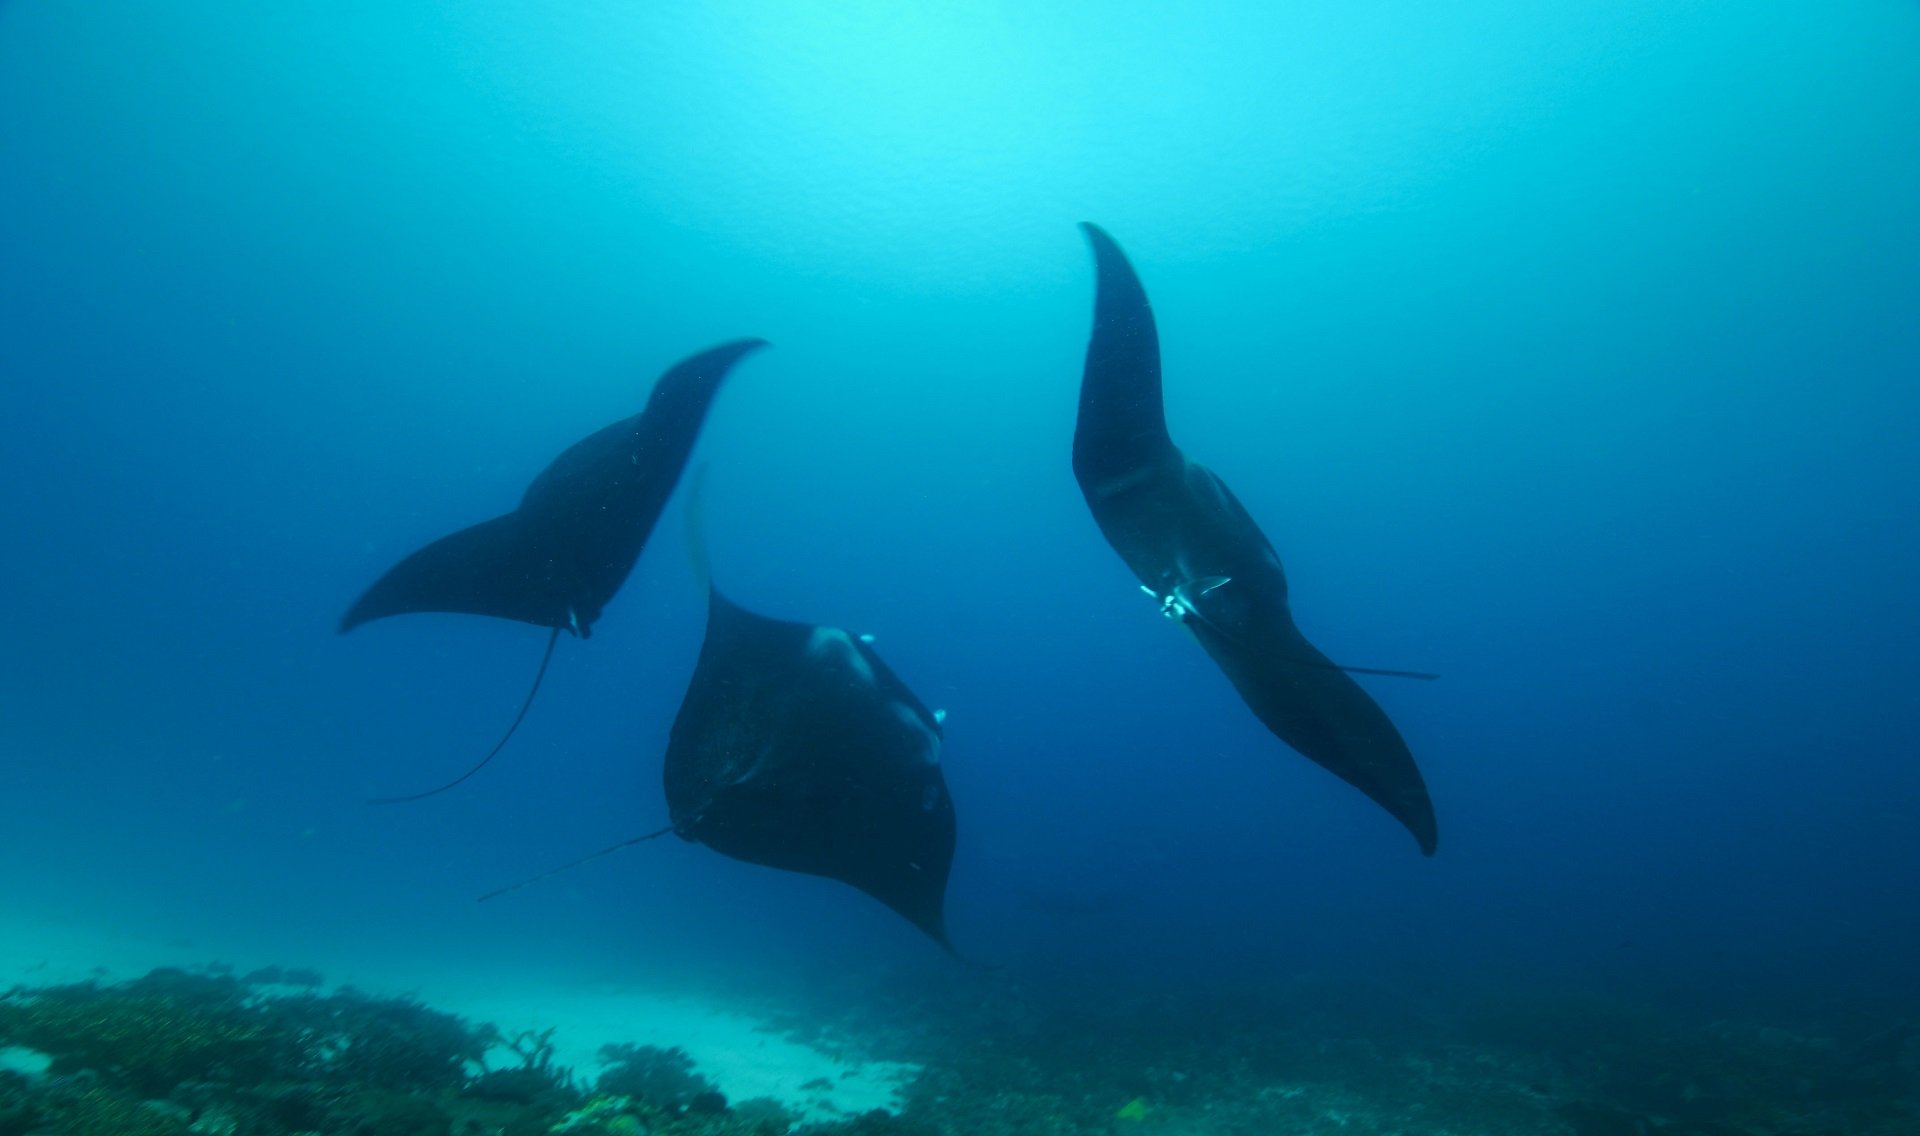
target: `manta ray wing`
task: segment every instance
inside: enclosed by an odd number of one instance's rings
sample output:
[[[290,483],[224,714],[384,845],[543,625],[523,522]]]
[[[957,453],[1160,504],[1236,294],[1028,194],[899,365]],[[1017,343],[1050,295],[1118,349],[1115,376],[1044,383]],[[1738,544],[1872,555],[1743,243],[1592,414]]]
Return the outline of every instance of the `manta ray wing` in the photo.
[[[446,612],[491,616],[551,627],[564,626],[568,602],[553,578],[553,559],[525,536],[520,515],[511,512],[440,538],[409,555],[380,577],[352,606],[339,624],[342,632],[378,618],[407,613]]]

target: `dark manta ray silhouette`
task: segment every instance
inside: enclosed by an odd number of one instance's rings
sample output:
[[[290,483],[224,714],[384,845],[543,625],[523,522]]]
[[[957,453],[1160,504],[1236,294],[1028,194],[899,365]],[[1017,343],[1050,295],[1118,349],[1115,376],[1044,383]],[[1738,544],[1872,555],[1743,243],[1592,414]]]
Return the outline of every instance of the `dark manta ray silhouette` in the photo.
[[[1075,477],[1104,536],[1168,617],[1188,627],[1262,723],[1285,743],[1365,793],[1409,829],[1427,856],[1435,852],[1437,826],[1425,783],[1397,729],[1348,672],[1434,678],[1425,673],[1340,667],[1309,643],[1291,619],[1285,575],[1269,540],[1219,477],[1181,452],[1171,441],[1164,422],[1157,330],[1145,291],[1118,244],[1100,228],[1084,224],[1098,266],[1095,316],[1083,377],[1073,452]]]
[[[482,760],[455,780],[427,792],[378,800],[384,802],[418,799],[448,789],[473,775],[500,751],[528,712],[563,629],[585,639],[635,563],[678,480],[718,388],[734,364],[766,342],[742,338],[678,362],[658,380],[644,409],[571,445],[534,479],[515,510],[444,537],[405,557],[356,600],[339,625],[342,634],[373,619],[412,612],[455,612],[512,619],[552,629],[531,689],[505,734]]]
[[[941,771],[942,717],[927,708],[873,650],[868,639],[836,628],[773,619],[741,608],[709,583],[708,631],[685,698],[672,727],[664,768],[664,785],[674,832],[737,860],[840,880],[887,904],[950,952],[942,905],[956,841],[955,812]]]
[[[671,824],[479,898],[488,900],[669,832],[745,862],[836,879],[865,892],[903,916],[957,957],[944,926],[943,902],[956,840],[955,812],[941,771],[942,714],[930,711],[876,654],[869,639],[837,628],[773,619],[738,606],[711,584],[698,535],[689,542],[709,596],[707,631],[692,678],[670,732],[663,777]],[[697,488],[689,527],[697,530]]]

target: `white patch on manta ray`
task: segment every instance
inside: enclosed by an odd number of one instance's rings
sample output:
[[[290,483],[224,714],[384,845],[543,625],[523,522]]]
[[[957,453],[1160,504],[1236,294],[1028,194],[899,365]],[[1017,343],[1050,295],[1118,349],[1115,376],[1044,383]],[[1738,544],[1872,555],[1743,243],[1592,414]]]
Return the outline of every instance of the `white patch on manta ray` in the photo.
[[[890,704],[890,708],[897,717],[922,737],[923,741],[921,760],[928,765],[938,764],[940,756],[940,738],[926,723],[914,707],[906,703],[897,701]]]
[[[855,672],[864,683],[871,684],[875,681],[873,670],[848,633],[840,628],[817,627],[810,634],[806,650],[809,656],[816,659],[833,658]]]

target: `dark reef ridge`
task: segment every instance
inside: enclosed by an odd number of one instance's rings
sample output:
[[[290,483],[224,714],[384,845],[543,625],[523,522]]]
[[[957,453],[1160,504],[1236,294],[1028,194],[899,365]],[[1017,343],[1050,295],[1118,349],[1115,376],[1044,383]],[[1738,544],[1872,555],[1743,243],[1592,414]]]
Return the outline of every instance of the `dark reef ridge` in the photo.
[[[602,1070],[590,1081],[554,1061],[553,1031],[508,1034],[406,998],[375,997],[345,986],[328,991],[312,971],[261,970],[242,977],[220,970],[157,969],[135,980],[14,988],[0,996],[0,1136],[534,1136],[558,1132],[586,1136],[1012,1136],[1339,1133],[1349,1136],[1892,1136],[1920,1131],[1920,1032],[1903,1022],[1835,1024],[1831,1030],[1680,1016],[1634,1004],[1577,997],[1496,997],[1416,1004],[1300,982],[1265,990],[1129,992],[1084,981],[1033,983],[1002,977],[935,991],[920,985],[816,992],[821,1004],[790,1015],[781,1030],[860,1039],[923,1063],[901,1116],[878,1112],[810,1125],[773,1100],[729,1101],[679,1048],[618,1044],[601,1049]]]

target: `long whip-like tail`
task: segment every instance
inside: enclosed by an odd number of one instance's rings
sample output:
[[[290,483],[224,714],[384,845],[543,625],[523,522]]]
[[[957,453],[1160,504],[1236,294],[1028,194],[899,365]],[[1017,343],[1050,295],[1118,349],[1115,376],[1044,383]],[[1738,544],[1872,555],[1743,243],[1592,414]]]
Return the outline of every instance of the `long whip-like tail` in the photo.
[[[691,567],[701,588],[706,589],[711,585],[711,562],[705,538],[705,525],[704,520],[707,467],[703,462],[693,470],[687,495],[684,516],[686,545]]]
[[[1439,679],[1440,675],[1435,673],[1351,666],[1329,663],[1325,664],[1309,661],[1309,665],[1330,667],[1347,673],[1431,681]]]
[[[547,672],[561,629],[556,626],[551,633],[533,682],[514,719],[497,743],[480,761],[456,778],[435,788],[422,792],[399,796],[368,798],[368,804],[387,804],[409,802],[432,796],[457,786],[477,773],[491,761],[505,746],[526,716]]]
[[[538,883],[557,875],[610,855],[631,846],[646,842],[675,831],[674,825],[659,830],[628,839],[511,885],[494,890],[478,897],[478,902],[484,902]]]

